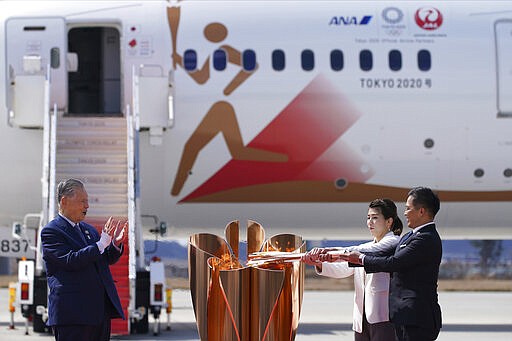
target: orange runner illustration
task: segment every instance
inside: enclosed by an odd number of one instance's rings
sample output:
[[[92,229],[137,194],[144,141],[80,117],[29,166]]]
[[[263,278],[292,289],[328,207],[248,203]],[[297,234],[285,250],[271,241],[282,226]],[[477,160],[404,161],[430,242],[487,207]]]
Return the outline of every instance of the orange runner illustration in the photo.
[[[186,142],[184,148],[171,192],[173,196],[179,195],[185,183],[200,152],[218,133],[222,133],[230,154],[234,160],[241,160],[275,162],[288,162],[288,155],[269,151],[244,145],[237,118],[235,109],[228,101],[220,100],[213,104],[197,127]],[[242,55],[238,50],[227,44],[221,44],[218,49],[225,51],[227,58],[227,62],[241,67],[241,69],[223,90],[224,96],[229,96],[257,70],[258,65],[251,71],[245,70],[242,65]],[[176,70],[178,65],[184,69],[183,58],[177,51],[177,36],[180,18],[180,7],[168,7],[167,12],[171,34],[173,53],[173,66]],[[220,44],[225,40],[228,34],[227,28],[221,23],[209,23],[204,29],[204,37],[210,42]],[[210,56],[208,56],[200,69],[186,72],[197,84],[205,84],[210,79]]]

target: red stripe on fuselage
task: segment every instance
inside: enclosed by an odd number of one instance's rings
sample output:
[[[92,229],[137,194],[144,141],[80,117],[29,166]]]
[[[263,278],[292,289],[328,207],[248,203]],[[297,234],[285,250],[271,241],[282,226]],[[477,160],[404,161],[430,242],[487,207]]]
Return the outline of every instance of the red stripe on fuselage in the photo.
[[[354,181],[363,181],[369,178],[372,173],[367,168],[365,174],[361,173],[361,161],[357,155],[341,142],[334,144],[359,118],[360,114],[345,98],[345,97],[321,75],[310,82],[292,102],[250,142],[247,146],[288,155],[288,162],[271,162],[231,160],[197,189],[181,200],[181,202],[218,192],[237,188],[260,184],[298,180],[330,180],[334,181],[338,178]]]

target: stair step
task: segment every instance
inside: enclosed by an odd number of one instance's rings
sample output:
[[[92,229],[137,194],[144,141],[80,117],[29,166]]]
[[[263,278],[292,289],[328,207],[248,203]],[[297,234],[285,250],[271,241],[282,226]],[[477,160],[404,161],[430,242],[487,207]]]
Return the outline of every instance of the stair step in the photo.
[[[59,118],[58,122],[58,126],[73,127],[113,127],[126,126],[126,118],[122,117],[68,117],[64,116]]]
[[[113,195],[114,194],[120,194],[127,195],[128,191],[128,187],[127,183],[123,183],[117,184],[118,183],[110,184],[98,184],[86,183],[86,189],[88,194],[105,193]],[[68,179],[70,177],[61,177],[57,176],[57,183],[64,180]],[[84,180],[78,177],[74,177],[84,182]]]
[[[79,178],[89,187],[89,184],[103,185],[110,184],[114,185],[121,184],[127,184],[127,178],[128,178],[127,174],[109,175],[110,176],[94,175],[80,174],[79,169],[75,172],[65,173],[58,172],[55,177],[58,179]]]
[[[59,136],[59,140],[67,140],[74,139],[78,140],[86,138],[90,136],[93,136],[99,139],[107,139],[126,140],[126,132],[119,129],[97,130],[69,130],[57,131],[57,135]]]
[[[108,212],[108,209],[112,209],[117,211],[122,210],[126,210],[128,205],[127,202],[109,202],[106,200],[98,198],[97,199],[93,197],[91,201],[91,197],[89,200],[89,211],[98,211],[102,210]],[[108,214],[108,213],[103,216],[110,216],[114,214]]]
[[[94,217],[96,218],[87,217],[85,221],[89,224],[96,228],[97,231],[100,232],[107,221],[109,217],[110,216],[105,216],[101,217]]]
[[[87,190],[88,194],[89,204],[95,205],[97,204],[101,205],[116,204],[126,204],[127,200],[127,196],[122,194],[99,193],[95,193],[89,190]]]
[[[58,165],[73,165],[81,167],[85,165],[95,165],[93,166],[102,165],[122,165],[126,166],[127,159],[127,155],[109,155],[108,157],[105,155],[97,155],[91,152],[89,155],[83,155],[83,153],[80,155],[76,155],[75,153],[63,154],[64,153],[59,154],[58,160],[56,160]]]
[[[87,149],[73,148],[62,148],[58,149],[57,148],[56,163],[58,163],[62,160],[63,163],[68,163],[77,162],[81,161],[81,163],[93,162],[104,162],[100,159],[106,159],[110,164],[110,159],[113,159],[112,162],[117,163],[127,159],[125,150],[115,149],[116,150],[102,149],[98,148],[98,149],[91,148]]]
[[[63,121],[58,122],[57,127],[57,131],[58,135],[68,136],[71,134],[85,135],[89,132],[97,132],[101,134],[126,135],[127,131],[126,123],[124,120],[120,121],[110,121],[106,120],[96,121],[76,121],[67,119]]]
[[[126,139],[118,139],[110,137],[106,138],[98,138],[89,136],[87,137],[79,138],[75,137],[63,138],[59,138],[57,141],[57,151],[61,150],[72,149],[80,149],[97,148],[115,150],[126,150]]]
[[[112,319],[111,322],[111,335],[128,335],[128,325],[129,319],[125,320],[119,319]],[[123,309],[125,316],[127,316],[127,309]]]
[[[127,207],[125,207],[110,205],[100,208],[94,207],[94,205],[88,209],[87,216],[92,218],[105,216],[106,215],[120,217],[126,217],[128,213],[128,211]]]
[[[77,176],[83,174],[110,176],[113,175],[120,175],[127,172],[126,164],[105,164],[99,167],[94,164],[86,164],[82,165],[76,164],[61,164],[59,161],[57,164],[57,168],[60,174],[73,173],[77,174]]]
[[[107,193],[112,195],[115,194],[122,194],[126,196],[128,192],[128,188],[127,183],[119,184],[94,184],[88,183],[86,189],[88,193]]]

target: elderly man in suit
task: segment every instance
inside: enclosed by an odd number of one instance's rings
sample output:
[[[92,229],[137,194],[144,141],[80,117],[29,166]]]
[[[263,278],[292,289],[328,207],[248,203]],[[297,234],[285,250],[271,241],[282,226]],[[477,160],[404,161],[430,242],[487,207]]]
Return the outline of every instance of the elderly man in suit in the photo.
[[[124,316],[116,289],[108,265],[117,262],[123,251],[122,244],[127,223],[109,218],[100,235],[94,227],[84,222],[88,207],[88,196],[83,183],[75,179],[70,179],[59,183],[57,190],[57,197],[59,205],[59,214],[42,229],[41,234],[43,257],[46,265],[49,291],[48,302],[49,318],[47,324],[52,326],[56,340],[89,341],[110,340],[110,319]]]
[[[394,323],[397,340],[414,341],[428,341],[437,339],[441,326],[441,311],[438,301],[437,285],[440,261],[442,256],[442,243],[433,220],[440,207],[439,197],[431,189],[423,187],[416,187],[409,191],[406,203],[405,214],[408,226],[413,230],[403,236],[395,249],[388,255],[365,254],[355,251],[347,255],[345,259],[352,263],[363,265],[366,272],[370,273],[379,272],[391,272],[389,300],[389,306],[390,320]]]

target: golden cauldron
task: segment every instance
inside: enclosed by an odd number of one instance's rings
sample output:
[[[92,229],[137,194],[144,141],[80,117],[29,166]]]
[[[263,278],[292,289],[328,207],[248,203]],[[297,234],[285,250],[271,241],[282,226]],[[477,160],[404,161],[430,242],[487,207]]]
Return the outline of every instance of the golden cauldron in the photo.
[[[192,300],[200,339],[204,341],[228,341],[232,340],[253,341],[287,341],[295,339],[302,303],[304,283],[304,264],[300,262],[271,262],[250,266],[243,266],[239,259],[239,221],[233,221],[226,226],[224,239],[212,234],[202,233],[192,235],[189,239],[189,277]],[[298,236],[290,234],[282,234],[274,236],[265,241],[265,232],[261,225],[253,221],[247,221],[247,258],[254,252],[276,251],[287,252],[291,254],[304,252],[306,248],[305,242]]]

